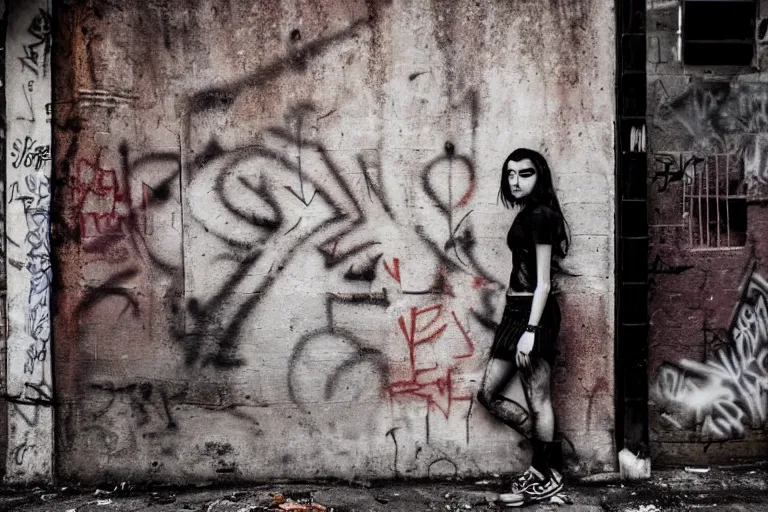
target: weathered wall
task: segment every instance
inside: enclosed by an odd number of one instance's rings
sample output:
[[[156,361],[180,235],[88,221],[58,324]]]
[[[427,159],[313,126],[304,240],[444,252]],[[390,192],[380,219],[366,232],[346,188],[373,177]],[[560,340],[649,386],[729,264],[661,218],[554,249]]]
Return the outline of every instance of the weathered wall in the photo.
[[[6,280],[5,257],[5,200],[3,199],[0,209],[0,233],[2,237],[0,241],[0,393],[7,398],[6,381],[6,349],[7,345],[6,324]],[[6,164],[5,153],[6,131],[7,126],[5,115],[5,80],[0,86],[0,110],[3,114],[2,123],[0,127],[0,165],[4,170]],[[7,407],[0,407],[0,454],[6,453],[8,440]],[[0,0],[0,27],[6,27],[6,8],[4,0]],[[0,50],[0,68],[5,69],[5,45]],[[5,476],[5,457],[0,457],[0,478]],[[5,174],[3,174],[0,184],[5,199]],[[4,29],[0,29],[0,40],[5,40],[5,34]]]
[[[657,463],[724,463],[766,457],[768,418],[768,285],[764,279],[768,274],[768,116],[768,87],[766,69],[768,47],[759,41],[752,69],[699,68],[685,67],[677,54],[678,2],[648,2],[648,98],[650,266],[651,289],[650,306],[651,435]],[[768,15],[765,1],[758,13],[759,26]]]
[[[471,475],[524,468],[530,455],[515,435],[473,404],[511,265],[504,239],[512,218],[496,200],[501,162],[518,145],[542,149],[553,167],[557,189],[573,233],[572,253],[566,263],[573,276],[561,279],[564,325],[555,377],[555,405],[570,471],[585,473],[613,468],[613,50],[613,12],[610,3],[599,2],[299,1],[272,3],[201,0],[190,2],[123,2],[119,8],[100,2],[72,2],[58,11],[61,48],[57,48],[56,200],[63,217],[54,223],[58,266],[57,315],[58,468],[63,479],[159,479],[167,481],[330,477],[353,478]]]
[[[5,60],[7,141],[5,159],[5,232],[7,291],[7,376],[5,398],[8,409],[7,424],[8,430],[5,480],[12,483],[50,481],[53,473],[53,434],[50,303],[51,277],[49,226],[51,155],[51,20],[48,2],[41,1],[9,2]]]

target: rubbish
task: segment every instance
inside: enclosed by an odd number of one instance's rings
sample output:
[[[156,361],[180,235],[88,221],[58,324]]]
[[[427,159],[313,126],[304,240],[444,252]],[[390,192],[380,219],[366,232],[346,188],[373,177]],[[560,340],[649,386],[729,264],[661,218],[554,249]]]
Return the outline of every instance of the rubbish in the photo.
[[[98,490],[94,491],[94,496],[107,495],[113,494],[112,493],[112,491],[108,491],[100,489],[96,489]]]
[[[661,509],[652,504],[648,504],[650,505],[641,505],[637,512],[661,512]]]
[[[99,506],[103,506],[112,504],[112,500],[110,499],[99,499],[101,500],[96,500],[96,505]]]
[[[687,472],[694,473],[706,473],[710,471],[710,467],[701,467],[687,466],[683,469]]]
[[[468,509],[466,510],[472,509],[472,506],[469,504],[466,503],[462,505],[464,509]]]
[[[550,496],[549,504],[556,505],[571,505],[574,503],[572,499],[568,494],[561,492],[551,497]]]
[[[476,482],[475,481],[475,485],[490,485],[491,482],[488,480],[480,480]]]
[[[631,481],[649,479],[651,472],[651,462],[649,458],[641,458],[636,455],[626,448],[624,448],[618,454],[620,474],[622,479]]]
[[[328,509],[324,506],[319,504],[315,504],[307,505],[294,502],[290,501],[287,502],[279,505],[278,508],[282,510],[291,511],[298,511],[309,512],[311,511],[324,512]]]
[[[450,493],[446,493],[444,496],[445,499],[449,499],[451,496],[451,494]]]

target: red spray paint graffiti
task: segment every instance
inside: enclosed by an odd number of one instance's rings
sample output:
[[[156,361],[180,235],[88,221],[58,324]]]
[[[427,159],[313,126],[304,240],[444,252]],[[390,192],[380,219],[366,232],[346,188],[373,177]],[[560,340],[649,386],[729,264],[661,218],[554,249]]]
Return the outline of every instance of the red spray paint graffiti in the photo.
[[[82,159],[77,164],[71,189],[72,198],[77,209],[80,213],[80,234],[82,238],[87,238],[105,235],[124,235],[124,223],[131,214],[131,200],[127,185],[122,183],[116,171],[112,169],[103,169],[99,163]],[[143,196],[146,203],[147,192],[145,189]]]
[[[471,394],[453,381],[458,361],[474,356],[475,346],[455,312],[450,312],[451,319],[446,319],[444,304],[437,304],[420,309],[415,307],[411,308],[409,318],[400,315],[398,323],[408,346],[410,361],[410,378],[393,382],[386,388],[389,396],[412,396],[424,399],[429,407],[435,407],[448,419],[454,401],[471,401]],[[451,355],[449,361],[429,362],[429,351],[424,349],[428,345],[434,346],[442,340],[446,341],[445,333],[451,325],[455,325],[459,331],[464,345],[463,350]]]

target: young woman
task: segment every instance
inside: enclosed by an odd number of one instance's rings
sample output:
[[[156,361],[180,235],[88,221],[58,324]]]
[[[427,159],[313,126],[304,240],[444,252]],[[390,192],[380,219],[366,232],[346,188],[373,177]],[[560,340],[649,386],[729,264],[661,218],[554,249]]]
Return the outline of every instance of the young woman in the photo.
[[[511,493],[502,494],[500,500],[508,506],[518,506],[546,499],[560,491],[563,487],[561,474],[550,467],[555,422],[551,400],[550,379],[556,352],[555,343],[560,327],[560,310],[551,287],[551,276],[559,270],[558,262],[567,255],[569,242],[566,223],[553,187],[551,172],[543,156],[533,150],[520,148],[513,151],[505,160],[501,175],[500,194],[503,204],[517,213],[507,236],[507,243],[512,253],[513,264],[503,317],[496,330],[489,360],[478,396],[478,401],[496,417],[531,441],[533,452],[532,465],[513,482]],[[529,413],[520,405],[501,394],[519,371]]]

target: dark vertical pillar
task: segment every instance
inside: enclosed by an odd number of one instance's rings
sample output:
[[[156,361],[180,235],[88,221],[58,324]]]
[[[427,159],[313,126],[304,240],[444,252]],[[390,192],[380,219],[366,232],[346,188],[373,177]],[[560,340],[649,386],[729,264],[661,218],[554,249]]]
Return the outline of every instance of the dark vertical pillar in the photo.
[[[5,230],[5,188],[4,184],[6,179],[5,139],[3,135],[0,139],[0,167],[3,173],[0,183],[2,202],[0,206],[0,392],[4,397],[7,393],[6,382],[6,370],[7,366],[6,357],[7,344],[6,321],[6,311],[7,285],[5,267],[5,258],[6,252],[5,243],[6,239]],[[0,481],[5,477],[6,469],[6,457],[8,444],[7,407],[3,406],[0,410]],[[0,0],[0,41],[5,41],[7,15],[6,14],[6,2]],[[5,113],[5,75],[3,71],[0,86],[0,113]],[[0,47],[0,67],[5,71],[5,47],[3,43]],[[1,131],[6,134],[6,122],[3,114]]]
[[[616,376],[616,440],[618,449],[627,448],[644,456],[648,455],[648,312],[647,302],[648,292],[647,269],[648,235],[646,178],[647,170],[647,145],[645,141],[646,107],[646,79],[645,0],[617,0],[617,156],[617,209],[617,288],[615,364]]]

